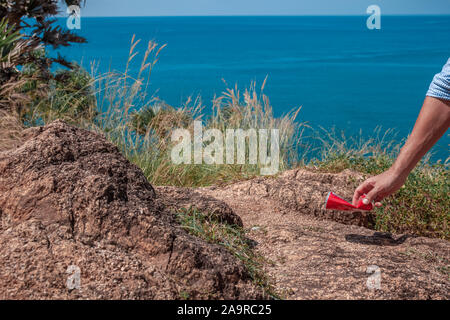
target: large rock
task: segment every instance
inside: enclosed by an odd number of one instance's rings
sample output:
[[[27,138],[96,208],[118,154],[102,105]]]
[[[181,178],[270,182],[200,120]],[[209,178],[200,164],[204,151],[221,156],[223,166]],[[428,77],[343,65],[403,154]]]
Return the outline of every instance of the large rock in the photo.
[[[138,168],[127,161],[114,146],[97,134],[69,126],[60,120],[45,127],[29,129],[25,134],[25,141],[22,146],[0,153],[0,299],[28,299],[32,298],[61,299],[95,298],[110,299],[173,299],[181,297],[200,298],[262,298],[261,292],[253,285],[243,264],[223,247],[210,244],[190,235],[177,225],[175,217],[165,206],[166,201],[159,201],[155,191]],[[227,211],[222,210],[220,218],[238,223],[240,219],[234,215],[226,218]],[[74,281],[80,270],[80,286]]]

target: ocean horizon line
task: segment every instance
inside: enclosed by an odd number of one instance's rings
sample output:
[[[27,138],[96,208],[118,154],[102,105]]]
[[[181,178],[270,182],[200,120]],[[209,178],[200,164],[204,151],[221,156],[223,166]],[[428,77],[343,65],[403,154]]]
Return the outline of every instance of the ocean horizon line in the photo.
[[[277,15],[249,15],[245,14],[239,15],[222,15],[217,15],[145,15],[123,16],[84,16],[81,17],[86,18],[202,18],[219,17],[217,18],[226,17],[367,17],[367,14],[329,15],[303,14],[295,14],[291,15],[287,14]],[[441,17],[450,16],[450,12],[449,14],[383,14],[382,17]],[[66,18],[68,15],[60,15],[56,18]]]

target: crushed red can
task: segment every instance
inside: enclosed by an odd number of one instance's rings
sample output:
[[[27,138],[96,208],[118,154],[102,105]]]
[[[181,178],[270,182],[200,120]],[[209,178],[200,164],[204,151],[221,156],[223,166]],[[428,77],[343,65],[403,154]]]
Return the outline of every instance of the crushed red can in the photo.
[[[369,211],[373,209],[373,207],[372,203],[367,204],[367,205],[363,203],[364,195],[359,199],[357,206],[355,206],[338,196],[331,192],[329,192],[326,198],[326,203],[325,208],[329,210],[349,211],[353,211],[362,210]]]

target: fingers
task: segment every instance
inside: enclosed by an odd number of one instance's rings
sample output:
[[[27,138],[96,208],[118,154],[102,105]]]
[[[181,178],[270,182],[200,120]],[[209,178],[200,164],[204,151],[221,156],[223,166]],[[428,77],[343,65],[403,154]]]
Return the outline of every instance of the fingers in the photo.
[[[361,184],[355,191],[353,198],[352,203],[356,206],[360,197],[365,194],[366,194],[371,191],[374,187],[373,183],[369,180],[367,180]]]
[[[380,192],[379,188],[374,187],[371,191],[366,194],[366,196],[363,201],[364,204],[368,204],[372,202],[373,201],[379,202],[381,200],[380,196]]]
[[[383,205],[380,201],[384,198],[382,194],[379,190],[380,189],[375,187],[371,192],[370,191],[363,200],[363,202],[366,206],[367,205],[373,201],[375,207],[382,207]]]

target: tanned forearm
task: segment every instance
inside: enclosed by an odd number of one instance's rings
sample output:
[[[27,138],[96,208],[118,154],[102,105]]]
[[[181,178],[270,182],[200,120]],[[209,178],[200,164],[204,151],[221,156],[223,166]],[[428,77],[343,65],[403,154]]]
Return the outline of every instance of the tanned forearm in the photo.
[[[442,100],[432,97],[426,97],[424,103],[411,134],[407,140],[394,164],[391,169],[394,174],[406,177],[410,173],[420,160],[443,135],[450,126],[450,101],[446,100]]]
[[[420,160],[446,131],[450,125],[450,101],[433,98],[428,96],[425,100],[412,132],[392,167],[386,171],[363,182],[355,191],[353,198],[353,203],[355,206],[362,195],[367,195],[362,202],[368,203],[374,201],[376,206],[381,206],[380,201],[387,196],[392,194],[398,190],[405,182],[408,175]]]

